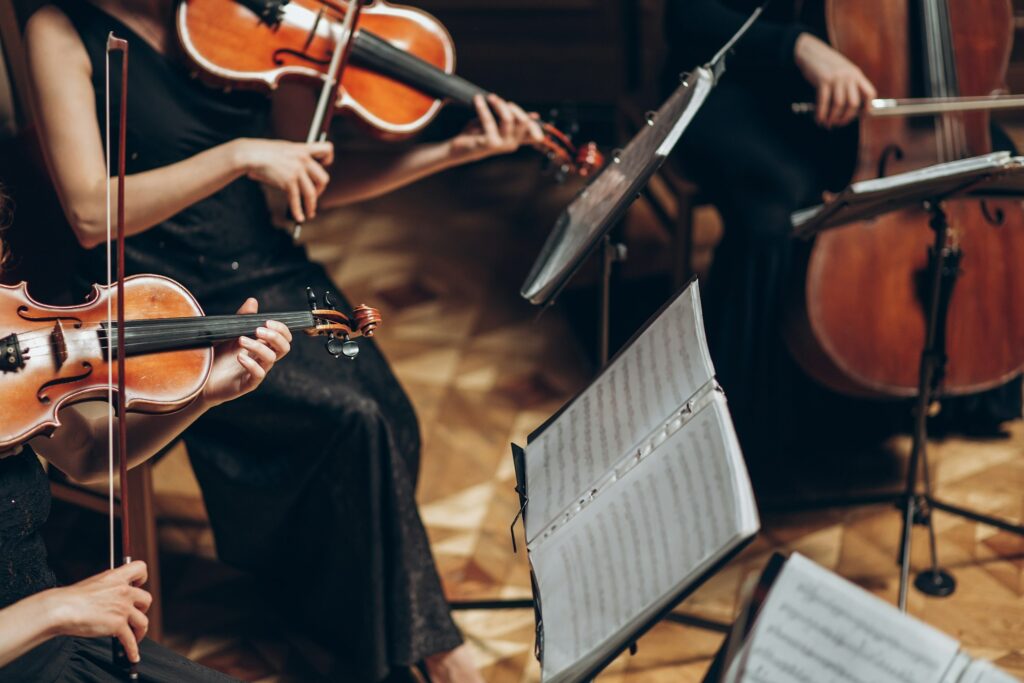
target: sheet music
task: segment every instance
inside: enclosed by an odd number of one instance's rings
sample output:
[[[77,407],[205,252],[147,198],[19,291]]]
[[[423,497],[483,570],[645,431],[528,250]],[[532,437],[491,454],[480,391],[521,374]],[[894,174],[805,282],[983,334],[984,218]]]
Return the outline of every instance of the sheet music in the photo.
[[[707,569],[759,528],[753,495],[723,395],[714,390],[685,424],[615,481],[610,495],[598,495],[580,509],[569,524],[545,533],[531,546],[530,555],[541,597],[544,634],[543,681],[575,680],[572,673],[582,673],[601,661],[615,641],[646,623]]]
[[[941,683],[957,661],[959,645],[954,639],[900,611],[896,608],[798,554],[794,554],[787,562],[769,593],[753,631],[734,661],[725,680],[729,683]]]
[[[1019,683],[1018,679],[999,669],[989,662],[981,660],[974,660],[967,667],[961,677],[956,680],[956,683]]]
[[[651,325],[534,441],[527,446],[525,460],[529,501],[526,513],[526,535],[529,543],[560,512],[607,472],[647,435],[713,378],[714,372],[704,335],[698,285],[694,283],[675,299]]]

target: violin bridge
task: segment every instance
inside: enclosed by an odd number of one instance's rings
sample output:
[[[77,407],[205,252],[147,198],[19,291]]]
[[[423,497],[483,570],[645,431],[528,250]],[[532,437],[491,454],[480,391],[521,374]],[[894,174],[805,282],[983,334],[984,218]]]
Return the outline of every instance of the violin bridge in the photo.
[[[56,321],[53,329],[50,334],[51,344],[56,362],[57,369],[60,369],[68,359],[68,353],[65,332],[60,320]]]

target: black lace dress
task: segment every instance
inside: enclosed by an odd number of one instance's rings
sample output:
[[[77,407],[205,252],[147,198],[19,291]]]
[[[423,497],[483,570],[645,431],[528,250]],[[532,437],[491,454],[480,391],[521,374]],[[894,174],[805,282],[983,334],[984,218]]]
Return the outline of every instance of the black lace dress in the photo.
[[[420,447],[417,419],[410,402],[376,345],[361,339],[361,355],[353,362],[331,358],[320,341],[300,338],[256,392],[210,411],[183,435],[211,517],[220,559],[263,578],[293,623],[336,655],[341,667],[336,680],[377,681],[430,655],[459,646],[461,637],[451,618],[414,498]],[[192,291],[208,314],[233,313],[246,297],[255,296],[265,312],[304,308],[306,287],[339,293],[327,275],[288,234],[273,226],[261,187],[242,178],[159,225],[127,240],[127,273],[157,273],[172,277]],[[193,79],[179,59],[161,55],[117,20],[84,1],[63,3],[91,58],[98,111],[103,112],[105,40],[110,29],[131,40],[127,143],[128,173],[137,173],[175,163],[238,137],[271,137],[268,100],[258,93],[217,91]],[[81,269],[85,284],[105,279],[103,249],[95,249]],[[119,71],[115,69],[111,92],[119,92]]]
[[[50,499],[48,479],[35,454],[26,449],[19,454],[0,459],[0,610],[35,593],[57,586],[47,561],[47,552],[39,531],[49,515]],[[0,669],[0,683],[121,683],[125,675],[111,662],[111,641],[105,638],[89,639],[62,636],[51,639]],[[200,666],[150,641],[142,641],[139,671],[143,680],[152,683],[227,683],[236,680]]]

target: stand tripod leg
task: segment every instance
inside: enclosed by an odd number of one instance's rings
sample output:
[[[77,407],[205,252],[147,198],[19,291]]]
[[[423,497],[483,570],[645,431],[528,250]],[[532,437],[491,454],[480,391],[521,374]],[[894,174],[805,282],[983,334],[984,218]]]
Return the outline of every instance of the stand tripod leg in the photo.
[[[952,282],[945,279],[955,277],[956,257],[952,248],[948,244],[949,231],[945,213],[938,202],[930,204],[932,215],[930,225],[934,233],[934,241],[929,257],[925,342],[920,361],[918,394],[914,417],[915,423],[912,449],[904,495],[904,514],[900,556],[899,609],[906,611],[911,555],[913,525],[920,520],[928,526],[932,567],[915,578],[915,586],[921,591],[934,596],[947,596],[955,590],[955,582],[952,576],[938,567],[937,547],[931,512],[928,505],[931,495],[930,473],[927,461],[927,418],[934,391],[941,381],[945,360],[945,337],[944,330]],[[918,494],[918,477],[923,465],[925,477],[925,496]],[[951,260],[954,264],[953,270],[948,269]]]

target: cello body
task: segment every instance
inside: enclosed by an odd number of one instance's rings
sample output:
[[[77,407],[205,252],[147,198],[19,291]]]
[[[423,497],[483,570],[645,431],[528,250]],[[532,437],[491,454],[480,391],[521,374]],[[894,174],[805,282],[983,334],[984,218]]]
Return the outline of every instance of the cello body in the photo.
[[[914,207],[818,234],[810,255],[803,289],[791,312],[787,337],[798,361],[811,376],[840,393],[876,397],[905,397],[917,394],[920,356],[924,343],[927,256],[934,239],[928,210]],[[826,13],[831,44],[859,66],[883,97],[985,95],[1002,90],[1012,44],[1013,21],[1010,0],[828,0]],[[1024,215],[1019,199],[955,199],[943,203],[953,241],[962,252],[945,323],[947,362],[940,395],[962,395],[1000,386],[1024,368]],[[993,151],[987,111],[918,118],[860,116],[860,138],[854,180],[870,179]]]

